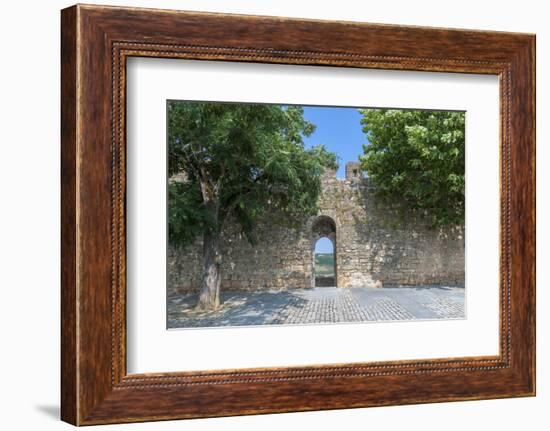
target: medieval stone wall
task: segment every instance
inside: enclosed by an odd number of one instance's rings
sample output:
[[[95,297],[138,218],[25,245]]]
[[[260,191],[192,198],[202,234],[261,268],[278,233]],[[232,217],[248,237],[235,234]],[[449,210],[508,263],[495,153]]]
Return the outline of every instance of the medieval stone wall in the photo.
[[[319,238],[327,236],[335,246],[336,285],[342,287],[436,284],[464,285],[464,229],[460,227],[442,230],[432,230],[419,218],[412,214],[405,219],[394,209],[382,203],[375,197],[373,187],[357,173],[354,162],[346,165],[346,179],[337,179],[335,171],[327,171],[322,178],[322,191],[319,201],[319,214],[304,223],[303,227],[297,230],[279,227],[271,221],[260,226],[257,246],[252,246],[231,226],[227,231],[222,242],[222,290],[247,290],[305,288],[314,286],[314,245]],[[199,239],[194,245],[184,248],[168,248],[168,284],[171,292],[189,292],[198,290],[201,270],[201,243]]]

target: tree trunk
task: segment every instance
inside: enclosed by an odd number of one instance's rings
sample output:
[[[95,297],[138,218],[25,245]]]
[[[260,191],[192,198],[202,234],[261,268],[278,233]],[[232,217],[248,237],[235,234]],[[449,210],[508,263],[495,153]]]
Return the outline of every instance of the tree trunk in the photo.
[[[221,264],[220,243],[221,233],[220,218],[219,183],[215,184],[201,179],[200,183],[203,200],[208,217],[210,225],[203,234],[203,263],[202,274],[199,298],[197,305],[197,309],[202,310],[214,310],[218,309],[220,304],[219,295],[221,277],[220,270]]]
[[[201,281],[201,285],[197,309],[204,310],[216,310],[220,304],[219,296],[221,277],[220,271],[221,261],[221,257],[219,248],[220,236],[218,232],[206,232],[203,236],[203,268]]]

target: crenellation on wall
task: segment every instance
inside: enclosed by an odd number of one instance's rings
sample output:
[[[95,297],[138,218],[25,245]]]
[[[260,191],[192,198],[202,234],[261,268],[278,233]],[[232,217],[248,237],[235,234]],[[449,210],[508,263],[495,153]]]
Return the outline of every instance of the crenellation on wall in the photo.
[[[464,285],[464,226],[436,230],[430,229],[422,218],[410,213],[404,220],[395,209],[380,201],[375,195],[375,190],[367,178],[347,177],[343,179],[336,178],[336,171],[326,171],[321,178],[322,188],[318,203],[319,211],[316,216],[304,221],[303,228],[291,229],[269,223],[260,224],[258,231],[258,244],[252,247],[239,233],[235,225],[229,225],[222,240],[222,277],[221,288],[227,290],[283,290],[293,288],[306,288],[314,286],[314,247],[316,240],[323,236],[329,237],[335,246],[336,286],[343,287],[443,284]],[[201,271],[201,242],[199,238],[194,244],[185,248],[168,247],[168,285],[172,292],[185,292],[198,291]],[[354,163],[348,163],[346,171],[353,172]]]

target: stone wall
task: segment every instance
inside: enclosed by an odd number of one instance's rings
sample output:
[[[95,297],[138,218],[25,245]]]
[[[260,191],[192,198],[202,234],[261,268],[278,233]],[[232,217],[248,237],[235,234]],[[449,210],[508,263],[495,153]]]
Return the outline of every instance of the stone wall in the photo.
[[[279,227],[271,222],[260,226],[257,245],[253,247],[237,233],[236,227],[229,227],[222,242],[222,290],[248,290],[302,288],[311,287],[315,284],[313,258],[315,241],[325,236],[332,240],[335,247],[336,275],[336,286],[341,287],[436,284],[464,285],[464,229],[460,227],[442,230],[429,229],[419,218],[412,215],[404,220],[395,209],[383,204],[374,195],[374,190],[367,180],[355,175],[355,167],[349,162],[346,171],[347,179],[337,179],[335,171],[327,171],[322,178],[322,191],[319,201],[319,214],[306,221],[301,229],[295,230]],[[201,244],[199,240],[193,245],[183,249],[168,247],[168,281],[170,292],[198,291],[201,266]]]

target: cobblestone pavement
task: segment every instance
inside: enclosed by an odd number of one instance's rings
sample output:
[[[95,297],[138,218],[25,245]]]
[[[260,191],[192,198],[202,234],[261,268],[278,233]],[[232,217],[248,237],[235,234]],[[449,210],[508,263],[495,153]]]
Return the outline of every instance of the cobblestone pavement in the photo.
[[[460,287],[440,286],[417,286],[411,287],[359,288],[344,288],[324,287],[308,289],[296,289],[283,291],[243,292],[221,292],[222,305],[216,312],[199,312],[193,309],[197,299],[196,294],[176,295],[168,298],[168,328],[187,328],[276,324],[280,325],[294,324],[341,323],[351,322],[454,319],[465,319],[465,289]]]

